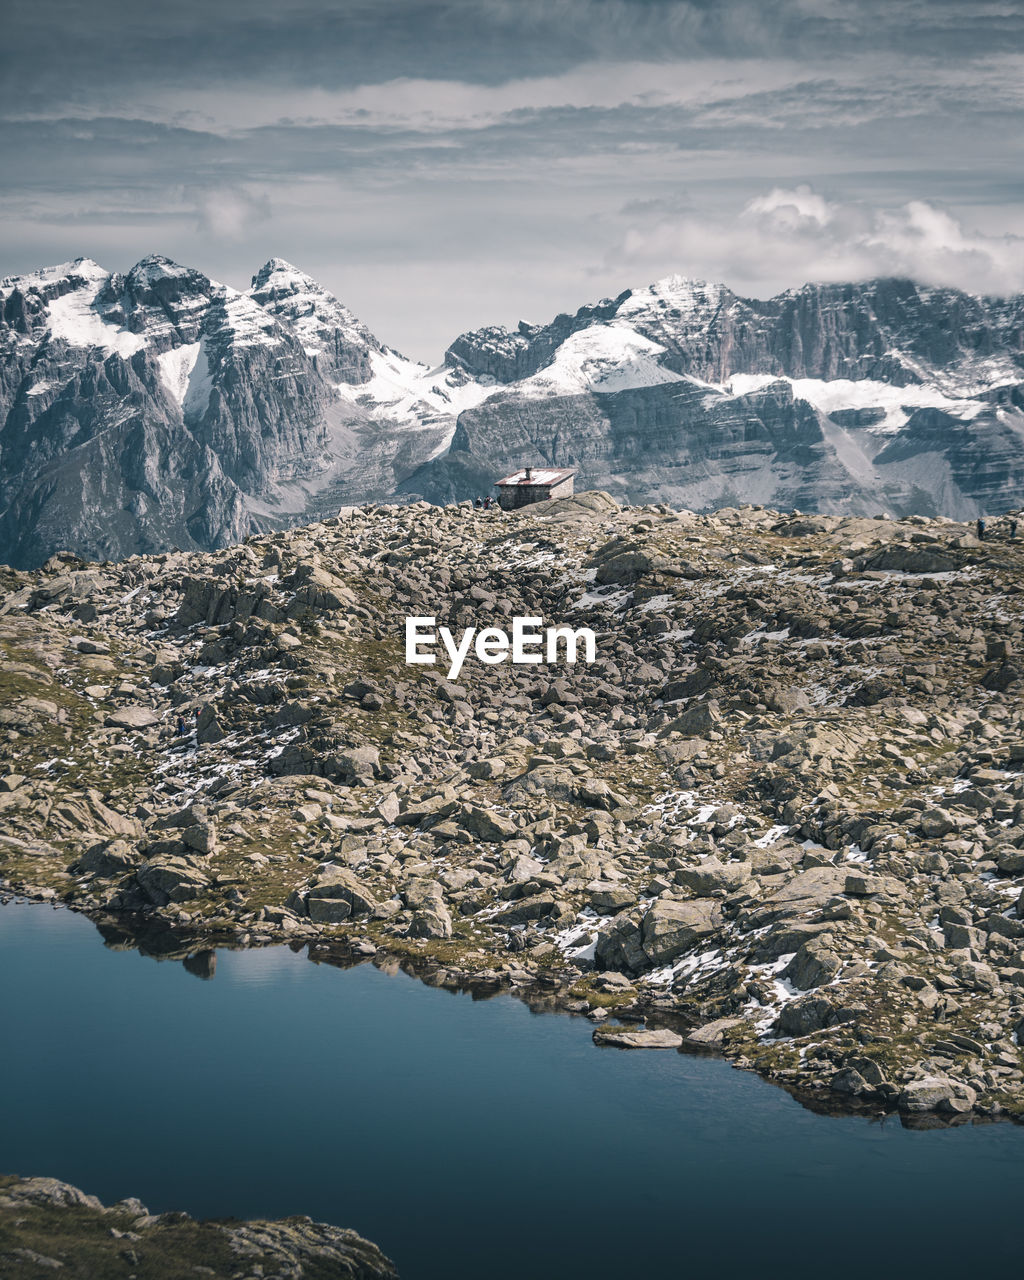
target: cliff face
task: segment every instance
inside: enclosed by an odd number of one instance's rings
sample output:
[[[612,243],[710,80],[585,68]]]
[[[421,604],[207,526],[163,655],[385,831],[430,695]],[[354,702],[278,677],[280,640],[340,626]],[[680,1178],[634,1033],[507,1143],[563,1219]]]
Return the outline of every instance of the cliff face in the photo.
[[[506,384],[530,376],[548,364],[557,348],[575,333],[603,323],[632,329],[662,346],[665,367],[716,384],[740,372],[826,380],[876,378],[899,386],[920,381],[930,372],[966,375],[972,366],[994,358],[1002,371],[1020,375],[1024,338],[1024,299],[983,300],[953,289],[923,289],[906,280],[877,280],[863,284],[807,285],[764,302],[740,298],[726,287],[672,276],[650,286],[580,310],[573,316],[561,315],[545,327],[521,324],[515,333],[496,326],[461,335],[447,350],[447,361]],[[978,368],[983,381],[995,370]]]

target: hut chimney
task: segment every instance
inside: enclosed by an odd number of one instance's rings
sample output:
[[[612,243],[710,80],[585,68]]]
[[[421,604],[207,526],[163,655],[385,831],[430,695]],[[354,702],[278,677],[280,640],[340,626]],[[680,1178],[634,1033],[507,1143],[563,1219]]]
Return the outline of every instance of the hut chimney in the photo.
[[[532,478],[532,467],[527,466],[525,469],[525,479],[528,483]]]

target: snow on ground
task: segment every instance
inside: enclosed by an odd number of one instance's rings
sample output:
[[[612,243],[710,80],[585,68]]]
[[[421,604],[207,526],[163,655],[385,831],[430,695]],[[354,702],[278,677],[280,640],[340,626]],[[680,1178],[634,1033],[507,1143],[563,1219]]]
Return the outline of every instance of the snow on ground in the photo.
[[[270,313],[284,318],[301,341],[307,353],[313,357],[325,349],[325,336],[336,330],[342,333],[349,342],[373,348],[378,345],[372,333],[334,296],[309,276],[284,259],[276,258],[270,260],[258,277],[260,283],[247,290],[248,296],[259,296],[261,306]]]
[[[699,309],[714,310],[721,304],[722,286],[688,278],[678,274],[672,274],[657,281],[646,288],[634,290],[616,311],[616,317],[620,319],[634,315],[657,316],[659,312],[689,314]]]
[[[258,345],[275,346],[282,341],[276,320],[247,295],[226,287],[222,297],[223,317],[221,332],[229,333],[233,347],[241,347]]]
[[[16,290],[23,292],[48,285],[69,277],[76,276],[89,281],[95,280],[104,281],[108,278],[109,273],[92,259],[82,258],[75,261],[61,263],[22,275],[12,275],[0,279],[0,297]]]
[[[200,340],[195,359],[189,372],[189,380],[181,401],[184,414],[191,418],[201,418],[207,408],[213,384],[213,379],[205,337]]]
[[[919,408],[929,407],[941,409],[960,418],[973,418],[988,406],[976,400],[948,396],[933,384],[901,386],[870,379],[852,380],[797,379],[765,374],[735,374],[719,388],[726,394],[740,396],[756,391],[774,382],[789,382],[795,398],[807,401],[824,414],[853,409],[878,409],[884,412],[885,418],[865,429],[876,435],[892,435],[904,426],[910,413]]]

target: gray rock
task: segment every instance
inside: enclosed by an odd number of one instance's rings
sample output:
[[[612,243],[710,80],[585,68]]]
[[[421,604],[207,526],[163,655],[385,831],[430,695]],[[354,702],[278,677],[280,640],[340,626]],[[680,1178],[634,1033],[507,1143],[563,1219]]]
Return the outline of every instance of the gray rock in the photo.
[[[213,744],[221,741],[225,736],[213,706],[208,703],[203,705],[197,718],[196,729],[197,741],[201,744]]]
[[[516,835],[518,829],[514,823],[501,815],[477,805],[462,805],[453,815],[462,827],[481,840],[492,842],[508,840]]]
[[[160,716],[150,708],[138,706],[129,706],[114,710],[106,715],[104,721],[104,726],[137,730],[146,729],[160,724]]]
[[[652,1049],[679,1048],[683,1042],[682,1036],[668,1029],[649,1029],[645,1028],[629,1030],[619,1027],[599,1027],[593,1033],[593,1041],[599,1045],[630,1049]]]
[[[310,891],[310,898],[340,900],[348,904],[353,915],[360,915],[373,912],[378,906],[377,898],[349,868],[331,864],[324,864],[319,868],[315,882]],[[312,905],[309,911],[312,919]]]
[[[322,924],[330,924],[341,923],[347,920],[353,913],[352,905],[347,899],[334,896],[322,896],[314,889],[306,899],[306,907],[308,916],[313,923]]]
[[[675,872],[675,883],[683,885],[700,896],[707,896],[717,892],[728,893],[734,892],[749,880],[751,872],[750,864],[739,862],[723,863],[714,857],[702,860],[696,867],[683,867]]]
[[[946,1077],[932,1075],[906,1084],[896,1101],[900,1111],[909,1114],[925,1113],[934,1111],[955,1112],[972,1109],[976,1096],[975,1091],[965,1084],[952,1081]]]
[[[148,899],[157,906],[163,906],[170,902],[184,902],[196,898],[208,890],[210,883],[206,876],[199,872],[184,859],[166,856],[151,859],[142,864],[136,872],[136,880]]]
[[[808,990],[827,984],[835,978],[842,968],[842,961],[831,947],[832,937],[826,934],[803,944],[782,972],[781,976],[789,981],[799,990]]]
[[[721,911],[718,903],[711,899],[698,899],[693,901],[681,902],[662,900],[654,904],[644,917],[642,925],[642,943],[644,952],[651,964],[664,964],[684,953],[697,943],[713,935],[721,926]]]
[[[829,1000],[819,996],[806,996],[786,1004],[780,1013],[775,1025],[776,1033],[782,1036],[804,1036],[823,1029],[835,1021],[835,1009]]]

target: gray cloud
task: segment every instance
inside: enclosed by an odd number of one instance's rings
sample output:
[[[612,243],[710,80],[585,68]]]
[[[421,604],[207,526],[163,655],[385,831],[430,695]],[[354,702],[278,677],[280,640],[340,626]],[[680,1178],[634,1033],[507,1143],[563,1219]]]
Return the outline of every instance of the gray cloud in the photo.
[[[978,289],[1013,287],[1024,224],[1024,8],[1008,0],[532,0],[179,0],[172,6],[142,6],[127,0],[7,0],[0,54],[0,213],[5,225],[3,273],[87,253],[121,270],[145,252],[160,250],[240,286],[268,256],[288,256],[332,288],[389,342],[431,359],[459,329],[482,323],[537,319],[670,271],[720,277],[748,291],[798,283],[809,273],[908,271]],[[792,193],[805,185],[832,213],[814,227],[764,202],[774,189]]]

